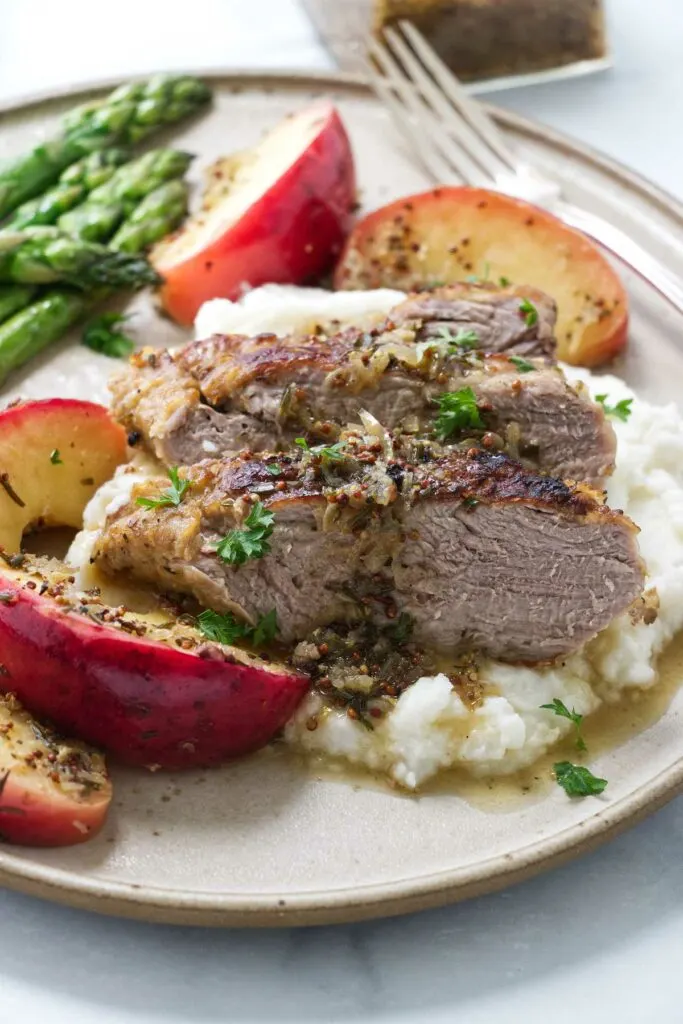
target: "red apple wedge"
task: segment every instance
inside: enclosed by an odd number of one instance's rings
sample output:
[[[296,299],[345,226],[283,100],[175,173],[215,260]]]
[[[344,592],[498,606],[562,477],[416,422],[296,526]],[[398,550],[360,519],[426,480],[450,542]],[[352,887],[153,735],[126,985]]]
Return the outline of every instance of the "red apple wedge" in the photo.
[[[335,287],[341,289],[393,287],[409,291],[465,280],[474,275],[497,283],[501,278],[519,286],[535,286],[553,297],[558,305],[557,341],[559,358],[576,365],[597,366],[613,358],[626,344],[628,327],[628,299],[618,276],[598,248],[587,238],[548,213],[525,202],[487,190],[464,187],[445,187],[399,200],[366,216],[353,229],[335,272]]]
[[[159,244],[151,255],[152,262],[165,279],[160,300],[168,314],[182,324],[191,324],[202,302],[217,297],[236,299],[245,287],[271,282],[299,284],[316,278],[334,265],[349,229],[356,196],[354,162],[346,132],[337,110],[328,102],[318,102],[280,123],[252,149],[218,162],[212,170],[203,209],[172,237]]]
[[[175,769],[205,766],[250,753],[268,742],[292,714],[308,687],[308,678],[237,649],[207,642],[192,625],[168,622],[169,612],[144,616],[105,606],[96,594],[75,592],[68,568],[59,563],[26,559],[22,570],[5,569],[0,576],[0,648],[3,667],[0,689],[15,694],[28,710],[55,723],[57,727],[101,747],[129,764]]]
[[[103,824],[111,801],[112,787],[107,775],[103,756],[79,742],[67,740],[33,719],[12,695],[0,699],[0,841],[30,846],[63,846],[81,843],[94,836]]]
[[[89,402],[70,399],[51,399],[17,404],[0,411],[0,547],[11,553],[19,551],[23,532],[35,526],[81,526],[84,507],[100,485],[112,476],[115,469],[126,458],[126,435],[122,428],[113,421],[105,408]]]

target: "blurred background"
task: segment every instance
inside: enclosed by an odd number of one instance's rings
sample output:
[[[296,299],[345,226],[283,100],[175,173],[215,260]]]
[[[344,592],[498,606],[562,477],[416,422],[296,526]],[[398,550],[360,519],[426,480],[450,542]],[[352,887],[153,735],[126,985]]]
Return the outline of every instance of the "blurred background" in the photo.
[[[162,69],[239,67],[333,69],[337,58],[320,40],[323,32],[347,66],[354,66],[348,41],[358,26],[411,9],[427,11],[425,22],[434,40],[453,38],[452,28],[429,10],[447,5],[449,0],[194,0],[190,5],[151,0],[118,0],[112,5],[78,0],[0,0],[0,99],[85,81]],[[582,77],[570,77],[517,88],[493,91],[486,98],[561,129],[627,163],[677,194],[683,194],[683,146],[678,125],[683,91],[683,6],[676,0],[604,0],[612,68]],[[573,12],[598,3],[592,0],[496,0],[495,8],[510,8],[510,43],[507,56],[511,63],[528,55],[520,53],[519,32],[526,33],[532,59],[542,32],[543,7]],[[483,6],[480,0],[450,0],[451,6]]]

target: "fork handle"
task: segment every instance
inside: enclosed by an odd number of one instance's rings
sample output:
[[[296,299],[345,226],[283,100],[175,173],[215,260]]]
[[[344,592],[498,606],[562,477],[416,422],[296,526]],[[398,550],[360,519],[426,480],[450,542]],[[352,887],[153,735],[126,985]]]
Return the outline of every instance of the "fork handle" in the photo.
[[[625,233],[600,217],[567,203],[560,201],[553,205],[553,211],[564,221],[596,241],[658,291],[679,313],[683,314],[683,281],[658,260],[653,257]]]

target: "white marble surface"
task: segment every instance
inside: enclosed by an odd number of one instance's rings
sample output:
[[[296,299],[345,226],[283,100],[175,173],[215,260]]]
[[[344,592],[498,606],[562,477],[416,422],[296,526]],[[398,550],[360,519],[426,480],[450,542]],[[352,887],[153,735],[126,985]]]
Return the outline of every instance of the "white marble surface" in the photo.
[[[510,891],[456,907],[387,922],[300,932],[216,932],[157,927],[103,919],[0,891],[0,1022],[49,1020],[51,1024],[174,1024],[178,1022],[253,1024],[281,1022],[373,1022],[496,1024],[521,1021],[525,1024],[644,1024],[679,1024],[683,1019],[683,859],[683,803],[680,799],[600,852]],[[7,97],[78,80],[163,68],[237,66],[330,67],[295,0],[197,0],[184,5],[152,0],[121,0],[107,5],[75,0],[0,0],[0,96]],[[683,93],[683,9],[677,0],[611,0],[616,69],[604,76],[526,89],[494,99],[566,131],[626,162],[683,197],[683,146],[679,124]]]

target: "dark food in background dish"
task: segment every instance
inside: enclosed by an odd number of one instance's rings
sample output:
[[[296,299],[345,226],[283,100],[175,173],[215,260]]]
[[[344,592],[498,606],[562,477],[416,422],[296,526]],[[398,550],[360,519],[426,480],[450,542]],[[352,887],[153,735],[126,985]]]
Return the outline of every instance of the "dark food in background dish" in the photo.
[[[606,56],[605,19],[601,0],[343,0],[335,3],[330,0],[304,0],[304,4],[324,40],[336,55],[342,67],[360,68],[365,36],[372,28],[376,32],[402,18],[411,20],[450,67],[464,80],[477,80],[531,72],[569,65],[579,61],[600,59]]]

